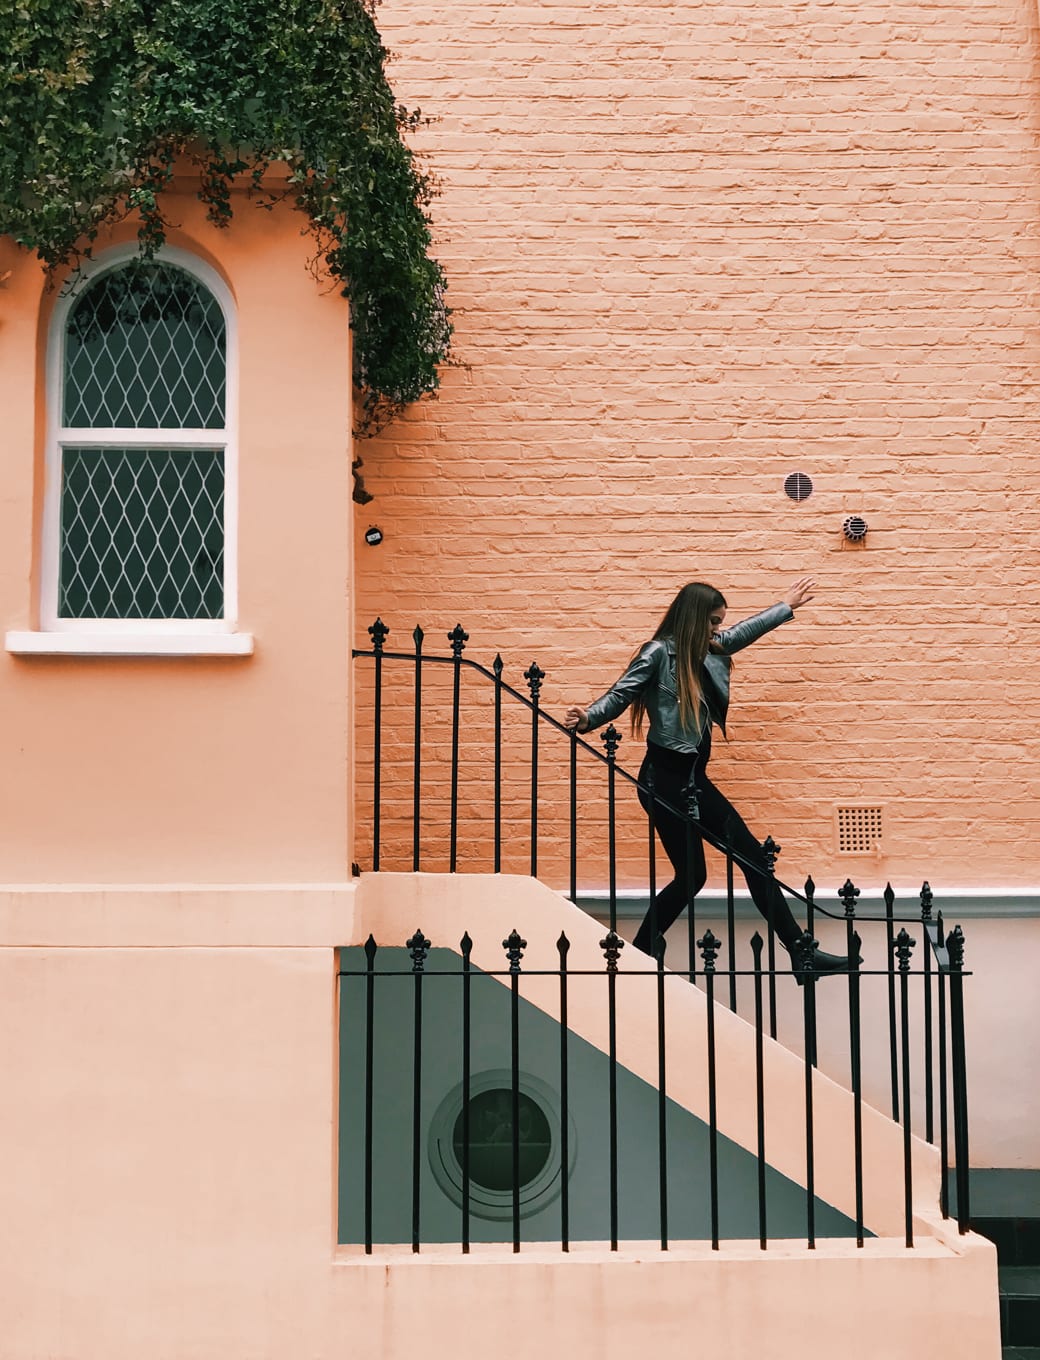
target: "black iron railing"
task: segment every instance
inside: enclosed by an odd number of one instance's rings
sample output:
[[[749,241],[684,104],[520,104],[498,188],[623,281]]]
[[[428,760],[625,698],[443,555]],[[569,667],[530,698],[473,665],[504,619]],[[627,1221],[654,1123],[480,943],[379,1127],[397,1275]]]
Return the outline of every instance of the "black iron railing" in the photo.
[[[515,929],[502,943],[506,967],[477,969],[468,932],[453,953],[441,948],[431,961],[431,941],[419,930],[400,948],[378,948],[371,935],[362,951],[344,951],[340,968],[342,1021],[355,1046],[341,1076],[342,1119],[363,1132],[341,1159],[341,1238],[372,1251],[375,1243],[409,1240],[416,1253],[431,1239],[423,1232],[432,1199],[443,1199],[426,1172],[432,1141],[425,1122],[431,1102],[423,1080],[429,1058],[461,1077],[454,1123],[459,1192],[448,1235],[442,1221],[433,1241],[455,1240],[465,1254],[486,1224],[474,1208],[474,1188],[491,1179],[474,1165],[474,1133],[470,1123],[474,1088],[473,1053],[478,1031],[494,1028],[502,1035],[502,1108],[494,1138],[510,1192],[505,1218],[514,1253],[523,1242],[557,1239],[565,1252],[575,1240],[648,1240],[649,1215],[662,1251],[675,1239],[757,1237],[762,1251],[775,1239],[795,1237],[794,1214],[808,1248],[816,1247],[820,1209],[830,1216],[822,1236],[847,1236],[864,1246],[872,1210],[865,1196],[862,1071],[862,988],[887,980],[887,970],[864,970],[856,960],[846,976],[848,1022],[843,1045],[852,1104],[849,1201],[855,1208],[836,1229],[833,1209],[816,1197],[817,975],[813,966],[814,941],[804,934],[795,962],[801,997],[805,1151],[800,1213],[769,1163],[770,1110],[766,1102],[764,997],[769,980],[761,934],[752,936],[750,979],[754,997],[754,1152],[743,1152],[745,1171],[720,1176],[720,1155],[735,1156],[720,1129],[716,990],[729,976],[717,963],[722,943],[709,929],[700,939],[700,984],[705,991],[706,1137],[691,1138],[670,1112],[668,1055],[688,1063],[691,1044],[670,1047],[664,939],[658,936],[655,969],[619,969],[624,942],[611,930],[601,942],[603,967],[579,970],[569,964],[570,943],[563,932],[556,943],[557,968],[525,969],[526,942]],[[935,968],[911,968],[914,941],[903,927],[893,941],[898,983],[898,1069],[902,1090],[903,1161],[885,1174],[902,1178],[905,1246],[914,1246],[910,1075],[921,1071],[922,1053],[911,1041],[910,994],[912,979],[937,993],[938,1128],[942,1171],[942,1215],[950,1217],[947,1187],[951,1133],[957,1172],[957,1220],[962,1233],[969,1225],[967,1111],[963,1034],[963,939],[958,926],[944,942],[929,928],[924,956],[934,955]],[[605,1042],[593,1096],[588,1071],[578,1085],[586,1107],[596,1099],[595,1132],[583,1131],[581,1156],[596,1159],[600,1204],[577,1224],[570,1192],[574,1175],[569,1138],[575,1111],[572,1062],[588,1063],[587,1046],[569,1028],[569,993],[582,979],[598,979],[595,1006],[605,1012]],[[521,1073],[536,1065],[558,1100],[558,1169],[550,1205],[531,1230],[521,1199]],[[619,1094],[619,988],[650,988],[656,999],[656,1088],[634,1107],[631,1083]],[[619,1187],[634,1174],[619,1148],[619,1132],[638,1120],[641,1184],[628,1194],[629,1225]],[[520,1018],[524,984],[535,981],[542,1009],[548,1005],[556,1028],[550,1041]],[[489,1027],[486,990],[482,1026],[475,1020],[473,990],[477,978],[498,987],[500,1022]],[[379,1198],[410,1181],[410,1224],[403,1210],[389,1233]],[[410,1122],[410,1144],[393,1165],[379,1167],[386,1140]],[[696,1211],[671,1186],[677,1171],[700,1189]],[[375,1100],[389,1063],[399,1086]],[[424,1022],[424,1001],[432,991],[439,1019]],[[834,1126],[826,1133],[833,1152]]]
[[[654,809],[663,807],[724,856],[726,871],[726,932],[709,969],[698,953],[711,930],[698,941],[696,894],[687,898],[687,978],[710,987],[713,1000],[720,982],[729,1007],[736,1011],[738,978],[755,978],[755,1008],[762,1007],[761,1033],[777,1038],[777,987],[792,977],[778,969],[772,920],[750,967],[738,967],[733,865],[752,875],[766,874],[805,910],[806,930],[793,958],[795,981],[815,981],[816,918],[844,922],[847,952],[854,965],[848,972],[849,1078],[857,1102],[863,1097],[858,979],[880,976],[886,990],[889,1094],[892,1119],[902,1120],[907,1141],[912,1127],[908,1051],[910,977],[919,978],[920,1079],[923,1084],[923,1137],[941,1145],[943,1212],[948,1212],[949,1131],[952,1124],[959,1219],[963,1230],[969,1217],[967,1105],[962,993],[963,937],[959,927],[948,934],[926,881],[911,912],[898,912],[891,884],[885,888],[883,916],[858,913],[859,888],[847,879],[833,911],[819,903],[811,876],[800,891],[775,876],[778,847],[770,837],[763,844],[765,869],[699,823],[694,802],[680,809],[616,763],[620,734],[610,725],[600,736],[601,751],[540,708],[544,672],[536,662],[525,670],[526,694],[505,682],[500,655],[489,669],[463,655],[469,636],[459,624],[448,635],[450,656],[424,652],[425,633],[416,626],[410,652],[387,651],[388,627],[379,619],[369,627],[372,649],[355,649],[353,657],[371,661],[370,722],[361,719],[358,730],[371,736],[371,868],[459,870],[461,830],[469,837],[461,850],[468,868],[502,872],[507,850],[534,877],[540,873],[540,814],[551,777],[552,828],[567,827],[554,841],[553,871],[565,860],[566,896],[578,901],[579,815],[592,803],[605,817],[605,865],[600,851],[596,864],[608,883],[608,940],[618,938],[618,779],[649,795],[651,812],[645,846],[652,939],[658,939],[657,958],[663,958],[663,945],[652,923],[658,885]],[[462,745],[472,713],[464,717],[464,671],[480,688],[481,754],[491,748],[490,789],[486,767],[468,775],[476,790],[461,817]],[[424,671],[450,667],[450,716],[431,706],[424,689]],[[803,1040],[808,1061],[816,1062],[815,987],[806,985],[802,991]],[[879,931],[885,948],[879,967],[867,970],[858,964],[863,943]],[[922,966],[911,974],[906,951],[914,946],[907,927],[921,930],[924,945]],[[579,760],[606,776],[592,798],[579,779]],[[560,789],[561,760],[542,760],[543,739],[558,741],[566,766],[565,788]],[[396,685],[387,704],[386,666],[407,682]],[[394,837],[383,834],[386,806],[394,809]],[[520,746],[526,752],[508,772],[506,755]],[[394,795],[386,799],[385,768],[394,771]],[[807,1089],[806,1121],[811,1120],[811,1089]],[[436,781],[427,778],[427,766],[436,762]],[[725,948],[725,967],[717,966],[718,950]],[[607,969],[609,989],[618,973]]]

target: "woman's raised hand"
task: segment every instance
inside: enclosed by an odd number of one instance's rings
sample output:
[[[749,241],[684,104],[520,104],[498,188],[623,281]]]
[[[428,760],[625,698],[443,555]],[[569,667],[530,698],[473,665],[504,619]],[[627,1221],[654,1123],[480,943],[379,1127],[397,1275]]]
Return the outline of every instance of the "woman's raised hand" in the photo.
[[[814,597],[815,581],[811,576],[805,576],[794,581],[782,598],[783,602],[787,604],[793,611],[809,601]]]
[[[573,704],[564,716],[563,723],[566,728],[583,732],[587,730],[587,709]]]

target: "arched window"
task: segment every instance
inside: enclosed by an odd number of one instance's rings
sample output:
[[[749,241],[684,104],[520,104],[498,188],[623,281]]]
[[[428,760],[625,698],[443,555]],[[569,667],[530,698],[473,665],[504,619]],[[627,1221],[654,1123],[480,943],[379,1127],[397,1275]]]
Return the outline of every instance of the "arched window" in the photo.
[[[233,306],[230,293],[217,273],[187,253],[169,249],[148,262],[122,249],[89,265],[54,310],[49,358],[49,428],[40,620],[45,629],[60,631],[217,632],[233,630],[236,609],[234,395]]]

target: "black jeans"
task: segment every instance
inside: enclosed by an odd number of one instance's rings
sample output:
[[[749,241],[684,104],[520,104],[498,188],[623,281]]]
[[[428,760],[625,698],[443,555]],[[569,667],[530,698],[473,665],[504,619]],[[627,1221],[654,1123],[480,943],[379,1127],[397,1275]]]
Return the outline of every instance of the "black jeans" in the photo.
[[[789,950],[803,932],[767,867],[763,850],[735,808],[707,777],[705,770],[710,752],[709,734],[696,754],[684,754],[650,743],[639,774],[640,783],[646,784],[651,771],[656,796],[682,811],[686,809],[689,784],[695,785],[699,810],[699,822],[708,831],[723,840],[752,865],[761,867],[762,874],[740,865],[755,905],[767,922],[771,919],[778,938]],[[655,828],[676,876],[657,893],[655,905],[642,922],[632,944],[647,954],[653,950],[651,914],[656,915],[656,931],[663,935],[686,907],[688,894],[700,892],[707,878],[702,836],[695,830],[690,838],[687,823],[658,803],[655,809]],[[640,803],[649,815],[650,797],[642,788],[639,792]]]

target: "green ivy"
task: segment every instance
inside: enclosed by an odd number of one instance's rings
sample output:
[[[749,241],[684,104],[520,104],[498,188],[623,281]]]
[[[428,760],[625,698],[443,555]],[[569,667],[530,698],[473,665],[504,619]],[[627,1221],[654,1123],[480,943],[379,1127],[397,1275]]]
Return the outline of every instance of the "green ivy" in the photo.
[[[452,340],[443,269],[431,255],[427,210],[433,189],[404,140],[421,118],[396,103],[385,74],[386,54],[373,17],[371,0],[100,0],[0,0],[0,231],[36,252],[51,271],[87,254],[102,228],[127,216],[137,220],[142,253],[150,257],[166,239],[163,193],[179,158],[188,157],[200,171],[199,193],[213,222],[223,226],[232,218],[231,183],[245,174],[257,203],[270,208],[283,191],[307,215],[317,241],[316,256],[350,299],[357,383],[362,392],[360,432],[370,432],[403,406],[434,390]],[[287,187],[276,196],[266,172],[279,161],[287,167]]]

